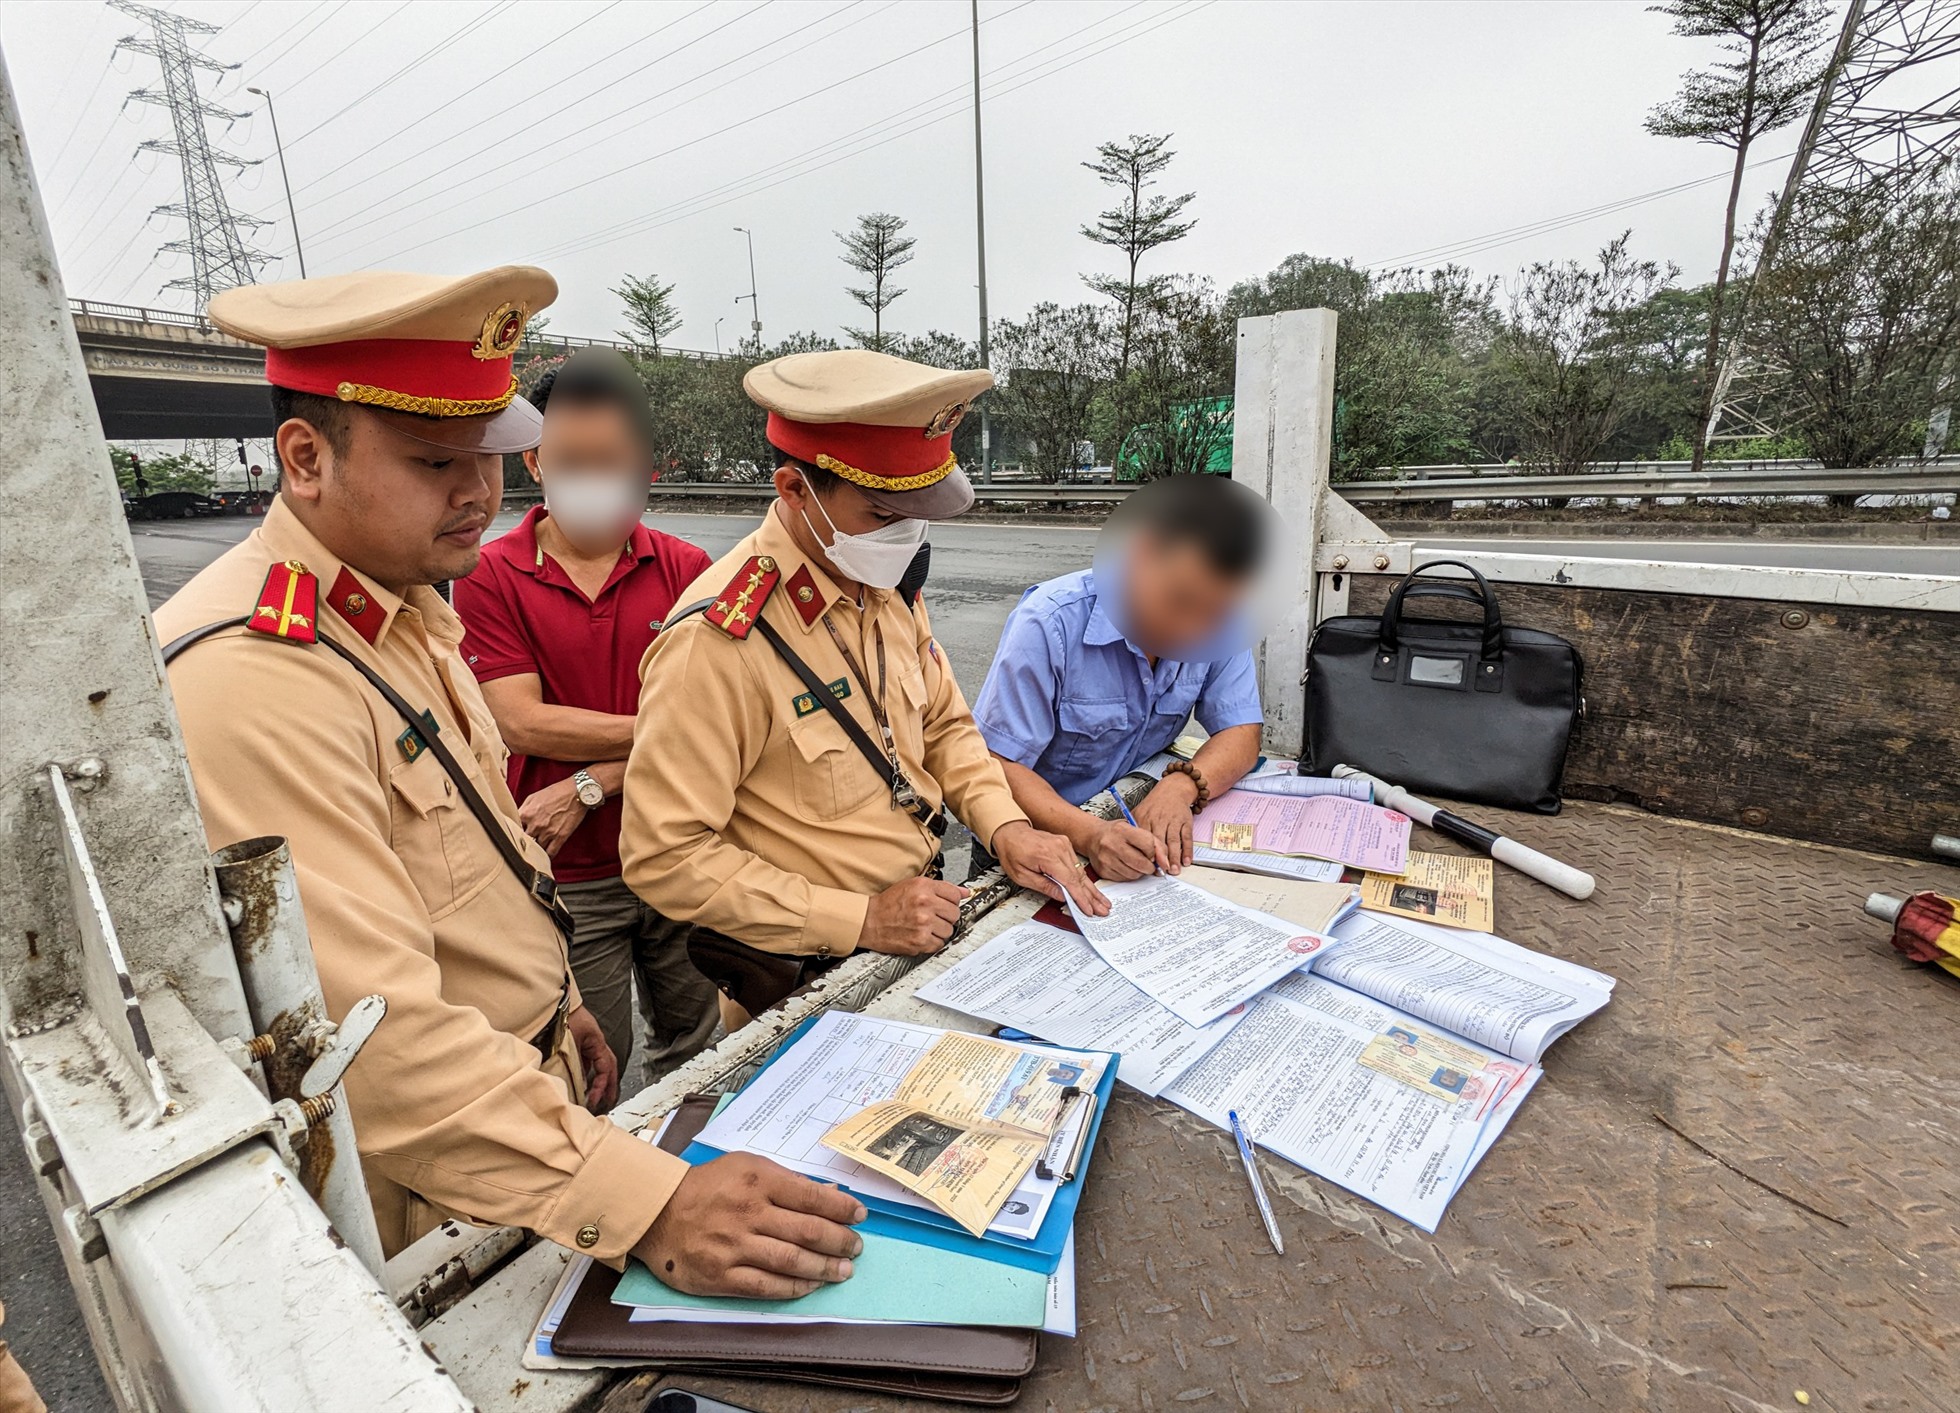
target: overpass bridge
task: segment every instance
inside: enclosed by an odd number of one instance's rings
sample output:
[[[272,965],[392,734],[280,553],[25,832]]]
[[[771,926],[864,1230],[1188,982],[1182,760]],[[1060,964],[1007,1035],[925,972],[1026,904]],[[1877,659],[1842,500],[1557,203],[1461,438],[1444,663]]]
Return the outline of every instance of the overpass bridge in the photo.
[[[106,437],[112,441],[202,438],[269,438],[275,430],[265,385],[263,350],[222,334],[199,314],[71,298],[69,307]],[[599,345],[630,351],[630,344],[549,334],[527,341],[523,354],[550,355]],[[663,350],[663,355],[707,359],[726,356],[687,350]]]

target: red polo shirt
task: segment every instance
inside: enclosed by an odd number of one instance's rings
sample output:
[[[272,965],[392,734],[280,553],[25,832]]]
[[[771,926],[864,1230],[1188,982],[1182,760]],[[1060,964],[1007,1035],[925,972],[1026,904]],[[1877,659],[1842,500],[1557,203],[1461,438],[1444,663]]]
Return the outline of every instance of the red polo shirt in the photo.
[[[698,546],[643,525],[637,527],[596,599],[589,601],[561,566],[539,548],[535,527],[546,511],[534,506],[510,532],[486,546],[475,572],[453,585],[453,604],[467,631],[460,650],[480,682],[529,673],[540,676],[544,703],[630,716],[637,711],[639,662],[685,587],[711,566],[711,557]],[[553,872],[560,881],[573,882],[619,876],[620,801],[616,796],[588,815],[555,856]],[[513,754],[508,783],[519,802],[541,788],[567,778],[585,762],[561,762]]]

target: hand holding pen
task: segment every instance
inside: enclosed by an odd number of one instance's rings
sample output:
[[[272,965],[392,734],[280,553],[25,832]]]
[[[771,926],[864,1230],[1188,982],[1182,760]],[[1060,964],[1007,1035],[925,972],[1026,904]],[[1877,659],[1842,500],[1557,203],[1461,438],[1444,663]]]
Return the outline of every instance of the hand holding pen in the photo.
[[[1127,824],[1108,821],[1099,828],[1086,852],[1097,875],[1106,881],[1123,882],[1169,871],[1170,861],[1163,841],[1140,827],[1127,804],[1113,785],[1108,792],[1116,801]]]

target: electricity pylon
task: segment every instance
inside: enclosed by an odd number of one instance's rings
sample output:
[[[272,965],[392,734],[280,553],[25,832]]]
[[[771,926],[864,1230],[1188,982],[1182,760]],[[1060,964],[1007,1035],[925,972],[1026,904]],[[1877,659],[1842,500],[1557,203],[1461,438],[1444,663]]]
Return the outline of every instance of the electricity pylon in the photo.
[[[218,33],[218,27],[127,0],[108,0],[111,7],[148,23],[151,34],[124,38],[117,46],[156,57],[162,70],[163,88],[132,91],[131,98],[167,107],[173,123],[173,138],[146,140],[140,148],[179,157],[183,187],[182,203],[162,205],[153,211],[185,220],[187,235],[164,245],[161,250],[189,255],[191,272],[163,287],[189,290],[200,314],[215,291],[255,282],[259,268],[271,258],[248,247],[241,232],[267,223],[232,209],[219,176],[220,165],[238,170],[255,164],[213,148],[206,126],[207,119],[216,118],[231,122],[250,115],[226,109],[208,101],[198,92],[196,70],[224,72],[231,68],[192,48],[188,35]]]
[[[1749,288],[1771,267],[1799,191],[1865,191],[1882,183],[1897,197],[1952,167],[1960,152],[1960,59],[1960,0],[1851,0],[1812,111],[1762,241]],[[1707,440],[1773,434],[1776,429],[1748,405],[1753,371],[1746,344],[1747,299],[1736,316],[1717,380]]]

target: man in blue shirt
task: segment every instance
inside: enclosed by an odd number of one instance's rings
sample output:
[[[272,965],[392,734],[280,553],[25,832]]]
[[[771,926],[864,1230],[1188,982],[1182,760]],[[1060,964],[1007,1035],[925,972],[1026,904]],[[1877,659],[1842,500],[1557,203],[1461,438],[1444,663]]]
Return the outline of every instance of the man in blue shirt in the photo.
[[[1245,603],[1272,530],[1272,511],[1255,493],[1221,476],[1177,476],[1153,482],[1134,493],[1109,520],[1092,569],[1065,575],[1030,589],[1010,615],[973,712],[990,749],[1001,759],[1016,801],[1038,828],[1065,835],[1104,880],[1125,881],[1162,869],[1175,873],[1192,860],[1192,813],[1230,787],[1257,762],[1262,720]],[[1174,742],[1193,713],[1210,737],[1190,762],[1175,762],[1135,811],[1136,824],[1101,821],[1077,807]]]

